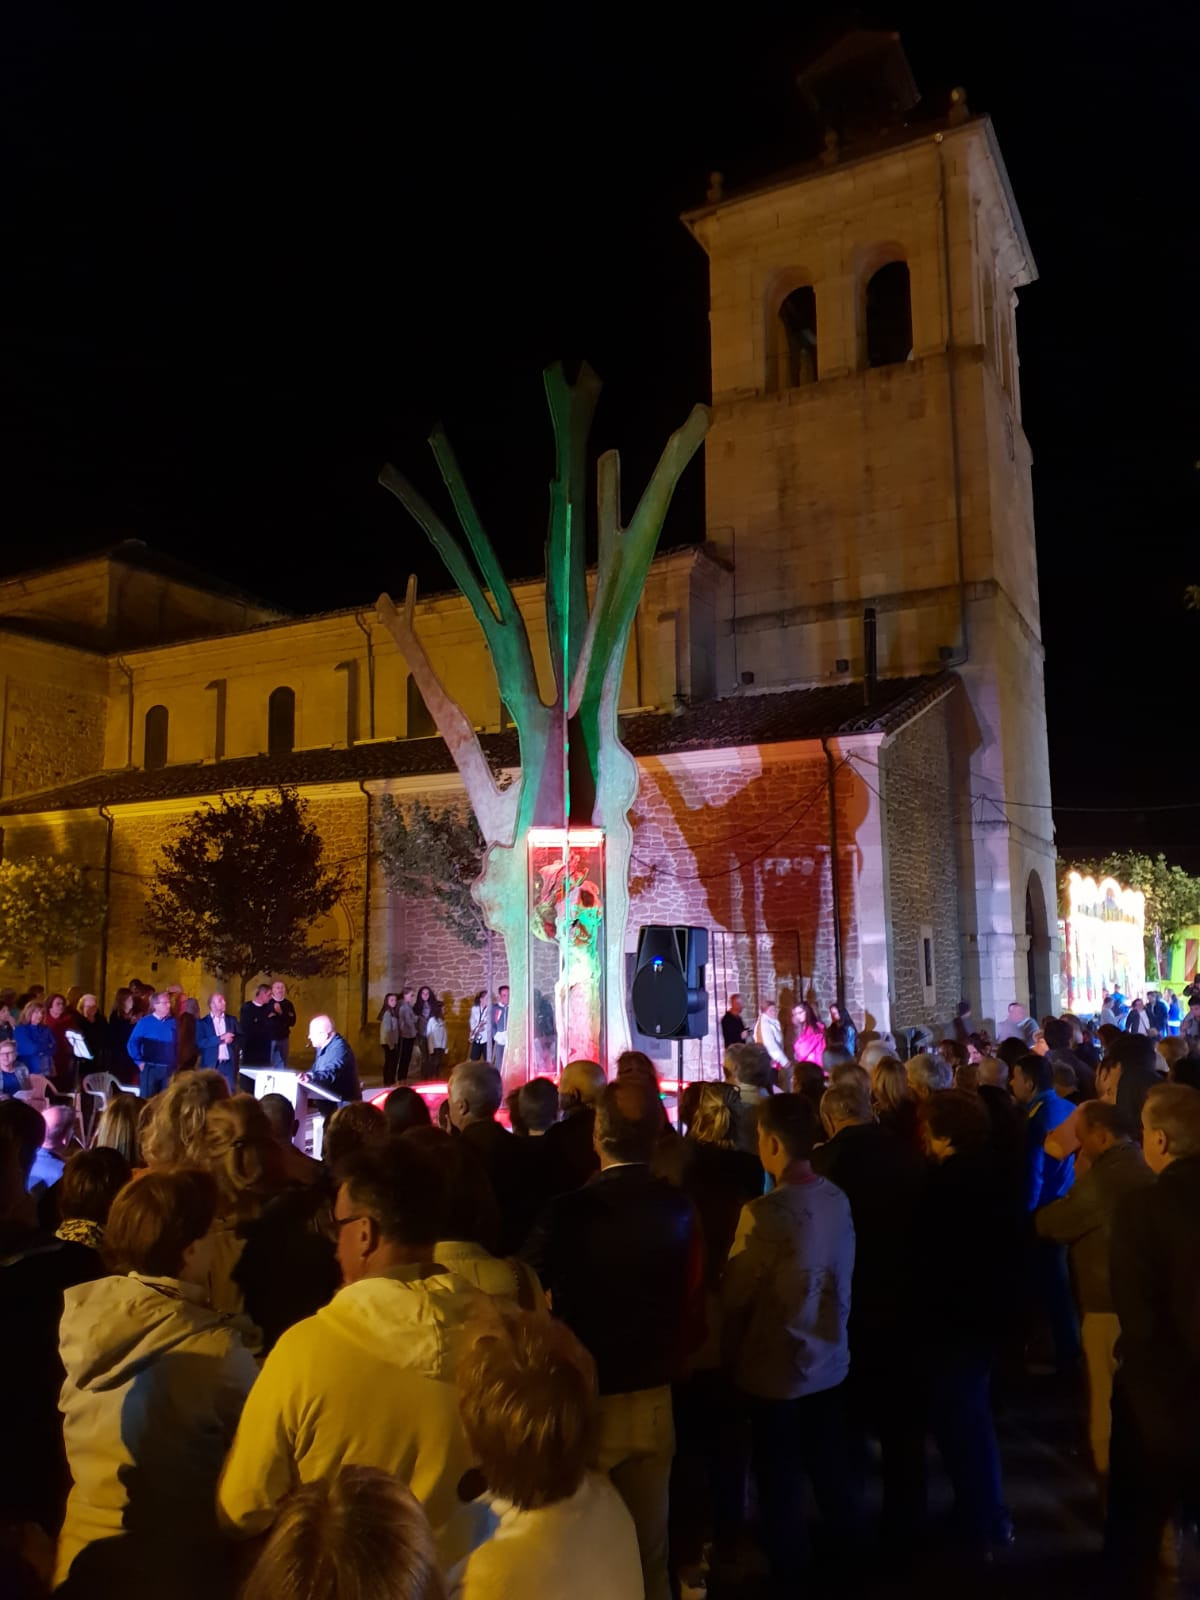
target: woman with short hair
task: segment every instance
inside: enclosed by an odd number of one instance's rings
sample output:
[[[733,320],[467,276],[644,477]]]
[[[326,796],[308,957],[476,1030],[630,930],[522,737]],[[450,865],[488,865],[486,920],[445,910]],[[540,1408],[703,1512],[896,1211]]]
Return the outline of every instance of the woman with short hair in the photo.
[[[18,1058],[30,1074],[40,1075],[49,1080],[53,1077],[57,1038],[46,1022],[46,1008],[41,1000],[33,999],[24,1006],[15,1030]]]
[[[240,1600],[328,1600],[332,1597],[352,1597],[356,1600],[445,1600],[446,1591],[437,1565],[433,1536],[423,1509],[406,1484],[390,1474],[365,1466],[344,1466],[334,1475],[300,1486],[286,1501],[241,1592]]]
[[[130,1165],[117,1150],[106,1147],[78,1151],[66,1162],[58,1189],[60,1222],[55,1235],[64,1242],[79,1244],[99,1254],[103,1245],[104,1231],[112,1205],[120,1191],[131,1178]],[[97,1272],[104,1270],[97,1258]]]
[[[256,1375],[255,1363],[226,1319],[208,1306],[206,1293],[217,1192],[213,1178],[192,1168],[147,1171],[126,1185],[113,1202],[105,1232],[105,1254],[115,1274],[66,1291],[59,1345],[66,1373],[61,1399],[66,1450],[73,1481],[58,1547],[56,1586],[61,1596],[120,1595],[123,1600],[158,1600],[165,1592],[182,1600],[209,1600],[232,1591],[232,1581],[216,1522],[216,1483],[244,1401]]]
[[[609,1478],[593,1470],[599,1441],[599,1413],[594,1361],[563,1323],[542,1315],[503,1310],[480,1333],[458,1367],[459,1407],[464,1429],[489,1493],[486,1504],[491,1536],[449,1575],[453,1600],[498,1600],[507,1595],[571,1596],[571,1600],[637,1600],[644,1592],[641,1562],[633,1520]]]

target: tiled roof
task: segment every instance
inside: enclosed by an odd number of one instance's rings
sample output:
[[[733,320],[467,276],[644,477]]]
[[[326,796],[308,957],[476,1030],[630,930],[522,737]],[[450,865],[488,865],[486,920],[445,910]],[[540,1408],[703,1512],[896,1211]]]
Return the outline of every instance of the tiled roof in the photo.
[[[889,733],[952,690],[957,678],[948,673],[935,676],[880,681],[872,705],[864,706],[862,683],[732,697],[683,707],[676,712],[642,712],[622,717],[622,736],[632,755],[646,757],[701,750],[809,740],[865,732]],[[12,798],[0,806],[0,816],[140,803],[286,785],[296,787],[449,773],[454,770],[449,750],[439,735],[430,738],[362,743],[351,747],[302,750],[281,756],[256,755],[214,762],[171,765],[157,770],[123,769],[105,772],[55,789]],[[481,734],[481,745],[493,766],[504,768],[519,764],[516,732]]]

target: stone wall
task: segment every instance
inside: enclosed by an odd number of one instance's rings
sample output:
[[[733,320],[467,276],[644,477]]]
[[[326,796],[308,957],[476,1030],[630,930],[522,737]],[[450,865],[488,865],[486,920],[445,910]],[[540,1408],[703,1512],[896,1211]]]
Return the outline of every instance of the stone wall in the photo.
[[[945,1024],[964,992],[958,899],[959,883],[957,811],[964,802],[956,790],[951,754],[949,700],[939,702],[893,738],[881,751],[879,775],[884,817],[884,853],[894,1027]],[[922,929],[932,938],[932,1000],[924,983]]]
[[[7,685],[5,724],[6,759],[3,772],[8,793],[16,794],[50,788],[97,772],[103,767],[106,708],[105,695],[76,688],[67,688],[9,678]]]

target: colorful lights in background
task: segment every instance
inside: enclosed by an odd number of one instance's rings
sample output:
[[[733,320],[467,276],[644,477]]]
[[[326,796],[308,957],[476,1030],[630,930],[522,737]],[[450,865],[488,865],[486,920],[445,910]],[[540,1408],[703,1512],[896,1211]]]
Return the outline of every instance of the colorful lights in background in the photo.
[[[1143,994],[1146,987],[1145,952],[1145,897],[1141,891],[1123,887],[1113,877],[1096,880],[1071,871],[1067,881],[1067,915],[1061,922],[1063,980],[1067,1009],[1085,1016],[1099,1013],[1104,991],[1119,986],[1128,998]]]

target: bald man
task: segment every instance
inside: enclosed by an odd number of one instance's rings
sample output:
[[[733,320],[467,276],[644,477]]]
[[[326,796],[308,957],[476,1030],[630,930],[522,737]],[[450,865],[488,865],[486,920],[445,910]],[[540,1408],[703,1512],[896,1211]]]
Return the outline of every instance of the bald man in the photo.
[[[312,1067],[300,1077],[300,1082],[310,1083],[335,1096],[341,1102],[360,1101],[362,1097],[360,1080],[354,1054],[348,1043],[335,1029],[331,1017],[320,1015],[312,1018],[307,1035],[316,1053]]]

